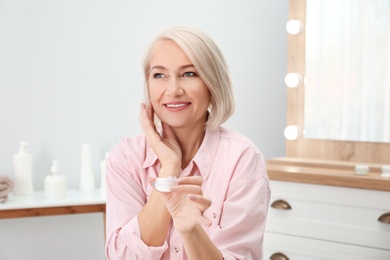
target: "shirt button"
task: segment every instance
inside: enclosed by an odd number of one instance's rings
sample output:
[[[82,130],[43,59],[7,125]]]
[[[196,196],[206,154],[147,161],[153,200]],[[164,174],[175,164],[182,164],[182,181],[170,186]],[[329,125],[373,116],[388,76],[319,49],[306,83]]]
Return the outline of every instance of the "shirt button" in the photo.
[[[213,218],[216,218],[217,216],[217,214],[215,213],[213,213]]]
[[[180,252],[178,251],[180,250],[176,247],[174,248],[176,253]]]

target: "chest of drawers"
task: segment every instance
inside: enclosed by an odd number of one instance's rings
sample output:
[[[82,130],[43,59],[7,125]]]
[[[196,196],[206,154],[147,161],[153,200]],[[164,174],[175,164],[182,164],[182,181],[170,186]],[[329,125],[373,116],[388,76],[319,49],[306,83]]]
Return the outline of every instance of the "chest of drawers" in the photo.
[[[265,254],[265,259],[281,260],[294,259],[349,259],[380,260],[390,259],[390,192],[355,188],[351,188],[271,180],[272,197],[267,222],[264,242]]]

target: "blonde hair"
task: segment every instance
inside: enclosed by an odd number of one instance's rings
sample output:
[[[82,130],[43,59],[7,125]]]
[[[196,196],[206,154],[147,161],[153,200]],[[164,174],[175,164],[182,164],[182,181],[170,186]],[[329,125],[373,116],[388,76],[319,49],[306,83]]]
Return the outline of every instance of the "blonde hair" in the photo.
[[[152,50],[157,42],[165,39],[174,41],[184,52],[191,61],[202,79],[208,88],[211,94],[208,119],[205,127],[212,129],[216,129],[229,118],[233,114],[235,107],[232,85],[225,59],[221,51],[212,39],[203,32],[192,28],[184,27],[173,27],[160,34],[152,43],[146,53],[144,60],[145,92],[147,100],[149,99],[148,82],[150,67],[150,61]]]

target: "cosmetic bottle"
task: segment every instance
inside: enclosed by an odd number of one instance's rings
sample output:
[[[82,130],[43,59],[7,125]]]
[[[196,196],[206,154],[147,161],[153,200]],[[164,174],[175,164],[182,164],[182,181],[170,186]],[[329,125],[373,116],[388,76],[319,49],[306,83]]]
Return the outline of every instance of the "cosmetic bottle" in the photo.
[[[53,161],[52,163],[51,170],[51,174],[46,176],[45,178],[44,185],[44,192],[45,198],[50,199],[62,199],[66,197],[66,180],[65,176],[61,175],[60,172],[59,162],[57,161]]]
[[[80,191],[85,192],[89,192],[94,190],[95,188],[95,184],[93,170],[92,164],[91,145],[89,144],[82,144],[81,149],[81,169],[80,174],[79,187]]]
[[[100,167],[101,179],[100,194],[104,196],[106,195],[106,179],[105,181],[106,173],[106,162],[109,153],[105,153],[105,159],[100,162]]]
[[[20,142],[20,147],[18,153],[13,156],[13,160],[15,175],[13,194],[16,196],[28,196],[33,194],[32,170],[33,164],[33,156],[26,151],[27,143],[23,142]]]

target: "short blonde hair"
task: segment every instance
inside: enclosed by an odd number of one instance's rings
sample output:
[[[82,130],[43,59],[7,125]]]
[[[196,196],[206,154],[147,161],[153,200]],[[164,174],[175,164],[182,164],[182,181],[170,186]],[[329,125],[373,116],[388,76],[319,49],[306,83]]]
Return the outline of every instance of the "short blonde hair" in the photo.
[[[148,81],[150,70],[150,64],[151,54],[156,43],[164,39],[173,41],[181,48],[191,61],[202,79],[208,88],[211,94],[209,112],[210,112],[206,126],[211,129],[216,129],[229,118],[233,113],[235,108],[235,104],[231,80],[225,59],[221,51],[212,39],[203,32],[192,28],[184,27],[173,27],[160,34],[152,43],[146,53],[144,60],[145,92],[147,100],[150,98],[148,88]]]

